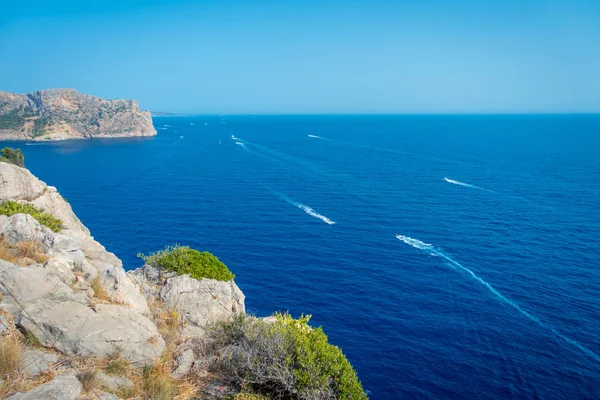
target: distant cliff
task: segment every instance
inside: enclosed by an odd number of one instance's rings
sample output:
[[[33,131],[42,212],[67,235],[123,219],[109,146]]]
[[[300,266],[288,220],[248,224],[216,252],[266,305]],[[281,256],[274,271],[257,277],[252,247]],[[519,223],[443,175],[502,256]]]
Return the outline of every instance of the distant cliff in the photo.
[[[106,100],[93,96],[82,94],[72,89],[49,89],[27,94],[16,94],[0,91],[0,140],[29,140],[40,141],[74,139],[123,137],[151,136],[156,135],[156,131],[152,124],[152,119],[149,111],[140,111],[138,102],[134,100]]]

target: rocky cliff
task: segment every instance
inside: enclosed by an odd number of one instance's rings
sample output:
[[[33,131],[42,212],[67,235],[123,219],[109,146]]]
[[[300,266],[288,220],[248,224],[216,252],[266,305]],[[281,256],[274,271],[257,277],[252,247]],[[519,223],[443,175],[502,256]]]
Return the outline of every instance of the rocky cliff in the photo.
[[[122,262],[94,239],[56,189],[39,180],[26,169],[0,161],[0,203],[9,202],[32,205],[62,221],[62,229],[55,233],[28,214],[0,215],[0,398],[23,399],[130,398],[134,392],[134,383],[140,376],[141,367],[155,365],[159,360],[173,380],[187,374],[196,360],[188,342],[201,334],[208,324],[227,320],[236,313],[245,312],[244,295],[233,281],[225,282],[208,279],[196,280],[184,275],[163,274],[150,266],[145,266],[129,274],[123,269]],[[86,374],[94,370],[94,389],[85,388]],[[19,346],[18,356],[10,356],[11,346]],[[110,366],[120,364],[129,365],[125,370]],[[13,365],[6,364],[13,357]]]
[[[93,96],[82,94],[72,89],[49,89],[27,94],[16,94],[0,91],[0,140],[31,140],[38,141],[76,139],[126,137],[151,136],[156,135],[156,131],[152,124],[152,119],[149,111],[141,111],[136,100],[106,100]]]
[[[213,275],[215,268],[228,269],[219,260],[188,251],[168,253],[163,262],[173,254],[181,254],[175,264],[155,264],[158,256],[143,257],[146,265],[126,273],[120,260],[97,242],[56,189],[39,180],[26,169],[6,162],[0,162],[0,397],[15,400],[43,399],[80,400],[100,399],[261,400],[286,398],[296,400],[367,399],[355,372],[339,348],[329,344],[323,330],[306,325],[310,317],[294,319],[287,314],[261,318],[245,315],[245,296],[234,281],[232,273]],[[197,266],[189,272],[175,267],[183,266]]]

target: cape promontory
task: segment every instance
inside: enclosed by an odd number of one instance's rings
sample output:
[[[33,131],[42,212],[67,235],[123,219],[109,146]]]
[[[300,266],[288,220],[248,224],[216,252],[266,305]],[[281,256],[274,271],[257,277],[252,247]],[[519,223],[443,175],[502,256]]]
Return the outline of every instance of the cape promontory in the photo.
[[[153,126],[150,112],[140,110],[138,102],[134,100],[106,100],[94,96],[82,94],[73,89],[48,89],[26,94],[16,94],[0,91],[0,140],[25,140],[42,141],[74,139],[108,138],[150,136],[156,135],[156,131]]]

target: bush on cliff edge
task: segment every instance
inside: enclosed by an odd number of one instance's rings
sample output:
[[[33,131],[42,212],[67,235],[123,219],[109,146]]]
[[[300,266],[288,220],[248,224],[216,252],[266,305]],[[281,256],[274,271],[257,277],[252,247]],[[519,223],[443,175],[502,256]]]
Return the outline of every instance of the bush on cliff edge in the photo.
[[[141,253],[137,256],[146,262],[146,264],[166,270],[175,272],[180,275],[184,274],[188,274],[193,278],[199,280],[205,278],[223,281],[231,281],[235,275],[231,273],[225,264],[212,254],[208,252],[200,252],[187,246],[176,246],[168,246],[164,249],[147,255]]]
[[[62,221],[28,203],[20,203],[8,200],[0,204],[0,215],[11,216],[17,214],[29,214],[34,218],[42,225],[46,226],[54,232],[57,232],[63,229]]]
[[[233,317],[231,321],[216,325],[209,333],[205,349],[214,360],[213,368],[214,372],[242,387],[251,388],[255,391],[274,398],[302,400],[328,400],[333,399],[356,400],[367,400],[366,395],[355,371],[339,347],[328,343],[327,337],[321,328],[313,328],[307,324],[311,316],[305,316],[295,319],[288,314],[276,314],[274,323],[240,314]]]
[[[14,149],[6,147],[0,151],[1,155],[0,158],[0,162],[7,162],[24,168],[24,156],[20,149]]]

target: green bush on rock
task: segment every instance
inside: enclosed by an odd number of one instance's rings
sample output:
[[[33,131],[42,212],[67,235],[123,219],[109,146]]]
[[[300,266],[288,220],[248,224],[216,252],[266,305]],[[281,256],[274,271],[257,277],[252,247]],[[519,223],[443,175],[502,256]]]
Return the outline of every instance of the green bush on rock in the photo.
[[[210,331],[205,349],[209,356],[215,356],[214,372],[242,387],[250,387],[255,391],[275,398],[305,400],[327,400],[331,399],[360,400],[368,399],[355,371],[339,347],[328,343],[327,337],[321,328],[313,328],[308,325],[310,316],[305,316],[295,319],[288,314],[276,314],[275,322],[268,322],[264,320],[243,315],[235,315],[231,321],[217,325]]]
[[[0,158],[0,162],[5,162],[13,164],[24,168],[24,156],[20,149],[14,149],[6,147],[0,151],[1,155]]]
[[[0,215],[11,216],[17,214],[29,214],[34,218],[42,225],[46,226],[54,232],[57,232],[63,229],[62,221],[28,203],[20,203],[8,200],[0,204]]]
[[[191,278],[199,279],[208,278],[223,281],[231,281],[235,275],[231,273],[225,264],[212,254],[208,252],[200,252],[187,246],[168,246],[164,249],[148,255],[142,254],[137,255],[148,264],[168,271],[172,271],[178,274],[189,274]]]

